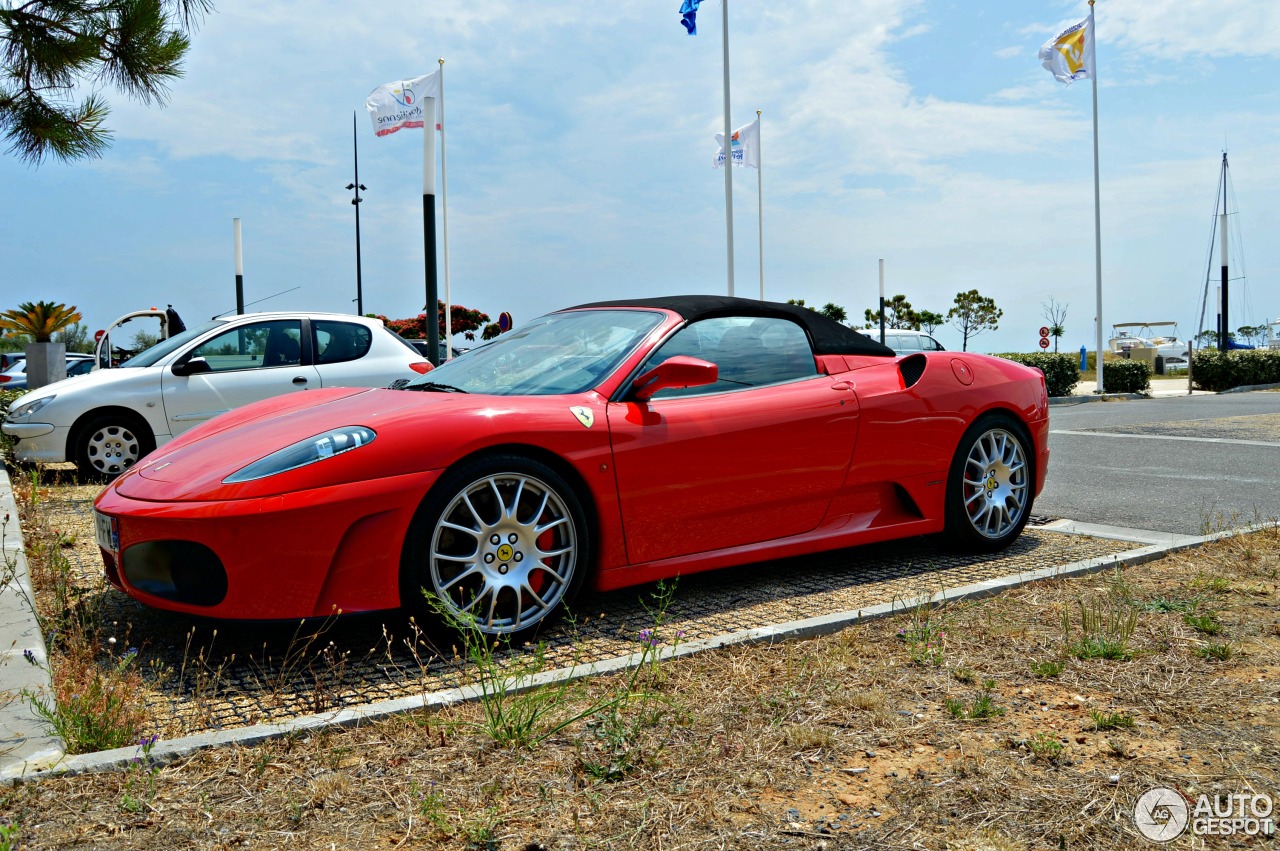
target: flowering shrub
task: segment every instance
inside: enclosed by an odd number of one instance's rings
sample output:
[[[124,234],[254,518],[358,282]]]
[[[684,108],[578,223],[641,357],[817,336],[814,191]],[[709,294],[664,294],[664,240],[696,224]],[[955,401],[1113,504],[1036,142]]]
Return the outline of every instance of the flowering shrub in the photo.
[[[484,328],[483,339],[490,339],[492,335],[488,331],[489,316],[481,311],[470,309],[454,303],[450,310],[450,330],[455,334],[461,333],[469,341],[474,341],[476,331]],[[379,315],[375,318],[382,320],[388,329],[401,336],[410,339],[424,339],[428,338],[427,314],[423,312],[412,318],[392,319]],[[442,300],[438,308],[438,332],[441,339],[445,337],[445,306]]]

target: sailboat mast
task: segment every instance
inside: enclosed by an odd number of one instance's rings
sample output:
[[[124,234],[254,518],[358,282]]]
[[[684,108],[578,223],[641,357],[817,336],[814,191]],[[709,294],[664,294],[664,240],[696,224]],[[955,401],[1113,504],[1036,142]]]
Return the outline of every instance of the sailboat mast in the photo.
[[[1219,350],[1224,352],[1229,349],[1229,303],[1228,258],[1227,177],[1227,154],[1224,150],[1222,166],[1222,183],[1223,193],[1220,220],[1220,246],[1221,268],[1220,303],[1220,317],[1218,339]]]

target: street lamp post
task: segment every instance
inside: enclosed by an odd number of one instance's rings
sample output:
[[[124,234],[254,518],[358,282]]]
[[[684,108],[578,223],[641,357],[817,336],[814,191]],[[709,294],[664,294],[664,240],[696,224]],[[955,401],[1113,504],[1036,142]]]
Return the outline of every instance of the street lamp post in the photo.
[[[356,131],[356,114],[353,110],[353,155],[355,175],[355,181],[344,188],[354,191],[354,197],[351,202],[355,209],[356,256],[357,314],[363,316],[361,264],[361,250],[359,204],[363,201],[359,193],[367,188],[358,180],[358,149]]]

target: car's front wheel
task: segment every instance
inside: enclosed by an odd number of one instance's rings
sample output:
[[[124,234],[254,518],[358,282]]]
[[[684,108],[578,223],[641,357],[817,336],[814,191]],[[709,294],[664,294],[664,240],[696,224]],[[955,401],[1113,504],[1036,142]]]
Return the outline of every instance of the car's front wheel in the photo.
[[[983,416],[964,433],[952,463],[947,485],[946,526],[951,541],[965,549],[991,552],[1007,547],[1021,533],[1029,518],[1034,495],[1031,444],[1024,428],[1012,418],[1003,414]]]
[[[121,474],[154,448],[154,442],[146,427],[127,415],[114,413],[97,416],[88,422],[79,430],[75,448],[75,462],[81,477],[90,479],[113,478]]]
[[[519,456],[498,456],[476,459],[446,473],[428,495],[411,526],[401,567],[401,602],[426,625],[444,621],[456,628],[473,629],[489,637],[523,641],[555,618],[576,596],[590,564],[591,537],[581,503],[572,486],[556,471],[541,462]]]

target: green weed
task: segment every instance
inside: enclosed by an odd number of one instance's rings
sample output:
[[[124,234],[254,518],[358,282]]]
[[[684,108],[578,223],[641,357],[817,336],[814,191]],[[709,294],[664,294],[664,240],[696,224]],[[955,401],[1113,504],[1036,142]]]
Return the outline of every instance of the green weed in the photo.
[[[1205,659],[1211,661],[1226,662],[1234,658],[1236,652],[1234,647],[1228,642],[1222,643],[1210,643],[1196,649],[1196,654]]]
[[[1065,662],[1058,660],[1050,660],[1041,662],[1033,662],[1030,666],[1031,673],[1037,677],[1046,678],[1056,677],[1061,674],[1065,667]]]
[[[959,720],[981,720],[1005,714],[1005,709],[994,704],[994,698],[995,680],[988,679],[983,682],[982,690],[972,703],[966,706],[962,701],[951,699],[944,700],[944,708],[955,718]]]
[[[1130,728],[1134,726],[1135,722],[1132,716],[1121,713],[1108,713],[1090,709],[1090,716],[1093,721],[1095,730],[1099,732],[1122,728]]]
[[[1049,762],[1056,762],[1064,750],[1064,746],[1056,736],[1042,732],[1035,734],[1026,742],[1026,746],[1037,759]]]
[[[1214,612],[1208,612],[1201,614],[1186,614],[1183,619],[1186,624],[1201,633],[1208,635],[1216,635],[1222,632],[1223,626]]]
[[[1086,602],[1083,598],[1079,600],[1080,624],[1079,639],[1072,641],[1073,631],[1069,608],[1064,608],[1063,615],[1064,642],[1068,653],[1082,660],[1099,658],[1118,661],[1124,661],[1133,657],[1129,645],[1137,624],[1138,613],[1127,601],[1116,596],[1092,598]]]

